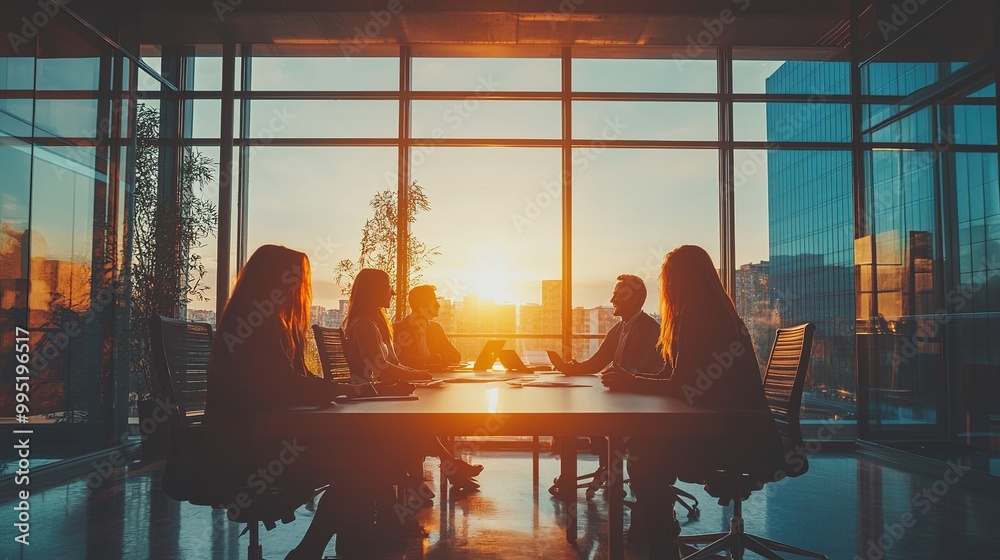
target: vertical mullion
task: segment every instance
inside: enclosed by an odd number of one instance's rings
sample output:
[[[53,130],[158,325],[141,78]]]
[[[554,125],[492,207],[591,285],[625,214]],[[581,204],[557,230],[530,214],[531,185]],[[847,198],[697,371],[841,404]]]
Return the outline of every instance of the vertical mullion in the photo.
[[[252,77],[252,45],[244,44],[241,48],[241,79],[240,127],[239,136],[241,143],[239,154],[239,181],[237,195],[237,271],[242,269],[248,257],[248,222],[249,210],[248,205],[249,163],[251,147],[247,140],[250,135],[250,117],[251,101],[248,93],[251,89]]]
[[[399,144],[397,162],[397,233],[396,285],[395,314],[394,320],[398,320],[405,316],[406,293],[408,292],[409,246],[409,199],[408,195],[409,173],[411,85],[411,48],[405,46],[400,48],[399,63],[399,119],[398,124]]]
[[[562,270],[561,334],[563,355],[572,356],[572,229],[572,75],[572,52],[570,47],[564,47],[562,51],[562,99],[561,103],[562,115],[562,144],[561,148],[562,172]]]
[[[874,379],[878,365],[877,352],[878,337],[872,318],[877,315],[876,264],[874,226],[869,221],[870,215],[865,180],[865,153],[862,140],[863,116],[861,81],[861,53],[859,44],[858,21],[862,3],[855,0],[851,7],[850,37],[851,63],[850,67],[852,182],[854,217],[854,241],[868,237],[869,268],[870,274],[868,289],[870,295],[868,310],[855,309],[855,317],[867,317],[868,344],[860,344],[856,334],[856,401],[859,439],[869,439],[874,431],[869,423],[873,420],[869,414],[870,380]],[[859,274],[856,279],[855,293],[866,286],[859,285],[865,275]],[[855,250],[855,268],[866,264],[860,263]],[[858,347],[864,348],[865,356],[858,354]]]
[[[228,39],[223,42],[221,118],[219,166],[218,234],[217,303],[216,317],[220,317],[229,297],[231,256],[233,152],[234,143],[233,136],[235,73],[235,41]]]
[[[720,222],[720,277],[724,287],[731,296],[735,296],[735,219],[734,182],[733,105],[732,70],[732,47],[721,47],[717,49],[718,99],[719,168]]]

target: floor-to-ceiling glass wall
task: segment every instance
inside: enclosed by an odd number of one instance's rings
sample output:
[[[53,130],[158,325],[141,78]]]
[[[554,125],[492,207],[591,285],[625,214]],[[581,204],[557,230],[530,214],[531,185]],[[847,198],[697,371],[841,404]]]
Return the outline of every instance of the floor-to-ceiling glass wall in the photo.
[[[1000,228],[1000,187],[997,180],[997,117],[992,18],[993,4],[971,2],[976,6],[951,4],[923,19],[906,36],[895,37],[862,64],[860,88],[866,99],[864,122],[865,220],[856,244],[859,324],[866,325],[859,339],[862,386],[866,388],[864,435],[872,440],[936,458],[958,460],[979,471],[1000,473],[997,438],[1000,421],[1000,357],[995,344],[1000,327]],[[933,52],[920,38],[930,33],[937,37]]]
[[[113,444],[127,435],[128,385],[126,327],[123,269],[132,172],[129,166],[135,97],[130,86],[142,69],[59,6],[20,2],[6,5],[0,10],[4,30],[12,30],[0,47],[0,263],[2,333],[0,343],[3,373],[10,378],[0,388],[0,422],[31,430],[31,468]],[[14,473],[7,462],[13,446],[6,445],[0,455],[0,476]],[[13,433],[6,430],[3,436],[5,442]]]
[[[751,333],[762,369],[766,363],[777,328],[812,322],[817,326],[805,390],[803,420],[822,437],[853,438],[856,432],[856,382],[854,333],[853,222],[852,170],[850,146],[850,71],[844,48],[798,50],[734,48],[732,68],[733,105],[736,280],[734,300]]]

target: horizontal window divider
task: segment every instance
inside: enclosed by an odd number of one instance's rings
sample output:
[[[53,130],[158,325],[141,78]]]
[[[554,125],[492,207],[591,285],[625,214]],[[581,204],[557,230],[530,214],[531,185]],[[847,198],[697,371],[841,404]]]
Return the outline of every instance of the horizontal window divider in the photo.
[[[401,96],[400,90],[390,90],[386,91],[248,91],[237,91],[233,93],[237,100],[370,100],[379,100],[398,101]]]
[[[29,90],[0,90],[0,98],[5,99],[21,99],[58,100],[62,99],[71,100],[87,99],[102,100],[115,98],[116,96],[107,91],[95,90],[39,90],[35,91]]]
[[[849,141],[839,142],[789,142],[767,141],[734,141],[732,144],[734,150],[746,150],[750,149],[757,150],[765,149],[770,150],[850,150],[852,145]]]
[[[570,92],[569,95],[572,101],[663,101],[686,102],[719,102],[720,93],[667,93],[645,92]]]
[[[873,142],[862,142],[860,145],[862,150],[870,151],[875,150],[918,151],[930,151],[946,153],[949,152],[963,152],[996,153],[998,148],[996,143],[990,144],[955,144],[911,143]]]
[[[551,139],[518,139],[448,138],[408,138],[407,143],[412,146],[422,146],[471,147],[544,147],[551,148],[563,146],[563,141],[557,138]]]
[[[790,94],[758,93],[752,94],[746,93],[742,94],[738,93],[731,94],[734,103],[747,102],[804,102],[809,103],[813,102],[828,103],[842,103],[846,104],[851,102],[851,98],[849,94],[825,94],[821,92],[806,94]]]
[[[33,144],[37,146],[52,147],[89,147],[96,148],[113,146],[120,147],[128,145],[128,140],[123,138],[119,139],[110,139],[99,140],[98,138],[70,137],[47,136],[43,137],[21,137],[4,135],[0,137],[0,146],[8,145],[11,146],[22,146],[26,144]]]
[[[547,92],[515,91],[412,91],[408,94],[412,100],[418,101],[427,100],[458,101],[471,99],[545,101],[558,101],[562,99],[562,93],[558,91]]]
[[[652,149],[659,148],[684,149],[719,149],[721,142],[714,140],[706,141],[684,140],[613,140],[591,139],[575,139],[571,141],[571,147],[576,148],[591,148],[595,147],[606,148],[648,148]]]
[[[562,333],[543,334],[533,333],[445,333],[450,338],[497,338],[516,339],[551,339],[556,340],[561,339]],[[573,339],[603,339],[607,334],[595,333],[579,333],[571,335]]]
[[[397,147],[400,143],[399,137],[373,138],[248,138],[234,139],[234,147],[240,147],[247,146],[251,147],[286,146],[383,146]]]

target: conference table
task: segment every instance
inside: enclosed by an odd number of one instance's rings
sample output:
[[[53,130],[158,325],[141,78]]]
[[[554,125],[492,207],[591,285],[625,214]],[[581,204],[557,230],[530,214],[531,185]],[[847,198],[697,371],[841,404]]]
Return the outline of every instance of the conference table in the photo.
[[[624,437],[633,435],[705,437],[746,433],[759,423],[773,421],[766,412],[718,412],[692,406],[681,400],[660,396],[607,391],[596,376],[492,374],[452,373],[434,374],[446,380],[437,386],[416,388],[416,400],[376,400],[340,403],[325,407],[267,411],[258,415],[258,438],[330,438],[345,434],[364,437],[455,436],[554,436],[567,438],[601,434],[609,437],[608,526],[610,559],[620,560],[624,557],[623,520],[623,479]],[[561,496],[576,496],[576,445],[565,444],[561,446]],[[567,540],[575,544],[577,536],[576,515],[569,515],[566,522]]]

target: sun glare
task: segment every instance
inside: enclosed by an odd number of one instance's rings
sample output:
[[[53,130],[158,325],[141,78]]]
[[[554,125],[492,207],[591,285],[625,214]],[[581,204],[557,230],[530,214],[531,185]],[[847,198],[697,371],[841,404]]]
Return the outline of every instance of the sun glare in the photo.
[[[475,293],[485,300],[491,300],[497,303],[517,303],[509,282],[509,274],[498,266],[485,269],[481,268],[471,274],[468,285],[470,293]]]

